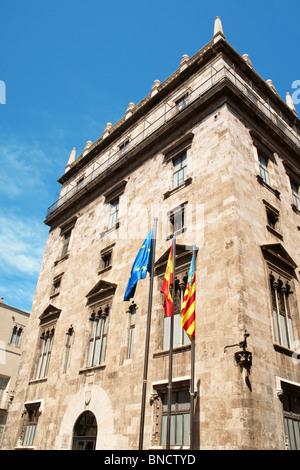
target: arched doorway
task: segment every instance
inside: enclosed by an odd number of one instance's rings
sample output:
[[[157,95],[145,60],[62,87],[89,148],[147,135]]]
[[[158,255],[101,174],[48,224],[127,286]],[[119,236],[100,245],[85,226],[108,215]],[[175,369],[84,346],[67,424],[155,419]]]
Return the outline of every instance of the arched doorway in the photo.
[[[73,437],[72,450],[94,450],[96,445],[97,429],[97,424],[96,419],[94,415],[91,411],[85,411],[77,419],[73,429]]]

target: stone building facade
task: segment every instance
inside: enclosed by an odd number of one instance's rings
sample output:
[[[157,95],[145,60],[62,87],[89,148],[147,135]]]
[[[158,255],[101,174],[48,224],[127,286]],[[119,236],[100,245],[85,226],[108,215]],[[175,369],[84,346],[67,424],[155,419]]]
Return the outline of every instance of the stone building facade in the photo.
[[[13,400],[16,393],[16,385],[18,373],[23,347],[25,343],[26,329],[29,317],[29,313],[6,304],[3,297],[0,299],[0,450],[2,447],[2,439],[6,425],[9,408],[12,406]]]
[[[28,339],[19,376],[20,385],[11,410],[4,440],[6,448],[65,449],[134,449],[138,447],[149,284],[149,278],[138,283],[134,299],[124,303],[123,298],[132,264],[141,244],[152,227],[154,217],[158,218],[144,434],[144,449],[165,448],[166,399],[169,365],[168,340],[169,324],[164,312],[161,287],[171,243],[172,232],[176,233],[176,308],[174,320],[172,434],[171,447],[189,448],[189,409],[191,346],[178,324],[180,299],[191,257],[191,246],[196,243],[196,299],[194,449],[280,449],[300,447],[300,370],[297,352],[300,338],[299,234],[300,214],[298,191],[300,180],[300,123],[289,94],[283,102],[271,81],[264,81],[257,73],[247,55],[241,56],[226,40],[221,23],[217,17],[212,40],[191,58],[184,55],[177,70],[162,83],[156,80],[148,96],[137,105],[130,103],[124,117],[114,125],[108,123],[101,137],[95,142],[88,142],[82,154],[76,157],[74,148],[62,178],[60,199],[49,208],[45,222],[50,228],[28,328]]]

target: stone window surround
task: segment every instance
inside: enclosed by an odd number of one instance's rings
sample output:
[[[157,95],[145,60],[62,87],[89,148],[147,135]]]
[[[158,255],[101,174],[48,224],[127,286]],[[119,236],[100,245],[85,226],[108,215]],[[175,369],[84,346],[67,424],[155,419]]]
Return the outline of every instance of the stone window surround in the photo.
[[[251,128],[250,133],[253,143],[253,145],[256,151],[258,165],[259,167],[258,156],[260,154],[268,161],[275,162],[275,159],[278,155],[276,149],[272,147],[268,141],[259,133],[255,130]],[[279,190],[270,184],[266,183],[261,176],[259,172],[256,176],[258,182],[264,187],[270,191],[280,200],[280,194]]]
[[[283,237],[279,230],[278,231],[279,226],[278,222],[280,213],[278,209],[277,209],[264,199],[263,198],[263,202],[265,206],[267,217],[268,218],[269,214],[274,220],[275,226],[273,227],[267,222],[266,226],[267,230],[278,238],[282,240],[283,240]]]
[[[153,421],[152,436],[151,443],[153,448],[161,449],[166,447],[161,447],[161,432],[162,410],[162,394],[167,392],[168,380],[160,380],[152,383],[152,392],[150,396],[150,404],[153,408]],[[189,375],[184,377],[172,377],[172,392],[185,391],[190,391],[190,379]],[[178,446],[174,446],[174,448],[178,448]]]
[[[110,205],[115,201],[118,199],[120,200],[121,196],[124,194],[127,183],[127,179],[124,179],[111,188],[111,189],[104,194],[105,202],[106,205]],[[105,229],[100,233],[100,238],[102,238],[106,235],[114,230],[118,229],[120,225],[120,221],[119,218],[116,224],[116,225],[110,228],[109,229],[109,224],[103,228]],[[110,218],[110,213],[109,216]]]
[[[71,238],[71,233],[74,228],[75,225],[77,220],[77,216],[74,216],[63,224],[60,228],[60,237],[61,241],[62,239],[66,234],[70,232],[70,236]],[[55,266],[69,257],[69,250],[70,240],[68,244],[68,249],[66,253],[61,252],[59,256],[55,261],[54,264]]]
[[[190,132],[178,139],[170,145],[163,151],[164,158],[163,162],[167,164],[175,160],[185,153],[188,161],[188,151],[191,147],[194,136],[193,132]],[[187,177],[183,183],[175,188],[173,188],[173,181],[172,179],[172,184],[170,189],[164,193],[164,199],[168,198],[176,192],[192,183],[192,177]],[[173,178],[173,172],[171,177]]]
[[[100,255],[101,260],[100,261],[100,265],[98,273],[99,274],[97,275],[102,274],[110,270],[111,270],[112,266],[113,255],[113,251],[115,244],[115,242],[106,247],[101,250]],[[111,255],[110,264],[107,266],[105,266],[105,260],[107,256]]]
[[[61,288],[61,282],[64,272],[62,272],[54,277],[52,282],[51,293],[49,297],[49,299],[51,299],[58,296],[60,294]],[[56,288],[55,289],[55,284],[59,282],[60,283],[59,290],[58,292],[55,292]]]

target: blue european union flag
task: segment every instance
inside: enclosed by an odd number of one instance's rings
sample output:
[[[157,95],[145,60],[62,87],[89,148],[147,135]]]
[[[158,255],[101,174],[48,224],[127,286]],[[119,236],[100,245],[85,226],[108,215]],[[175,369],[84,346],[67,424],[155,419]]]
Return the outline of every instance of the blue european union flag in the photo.
[[[151,251],[152,243],[152,229],[148,235],[141,247],[137,255],[133,265],[124,296],[124,301],[127,301],[134,297],[137,282],[141,279],[145,278],[148,270],[150,272],[152,257],[152,249]]]

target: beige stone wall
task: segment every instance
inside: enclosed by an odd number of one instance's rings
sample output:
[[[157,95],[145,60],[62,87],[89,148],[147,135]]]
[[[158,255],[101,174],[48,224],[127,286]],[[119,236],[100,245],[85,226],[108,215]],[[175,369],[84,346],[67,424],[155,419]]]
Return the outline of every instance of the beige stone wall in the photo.
[[[195,444],[203,449],[283,449],[285,445],[282,405],[276,393],[276,376],[300,384],[299,367],[292,362],[292,358],[275,349],[266,264],[260,246],[269,243],[277,243],[278,239],[266,229],[265,199],[280,211],[281,243],[298,265],[299,259],[299,215],[292,211],[290,187],[279,150],[270,169],[271,181],[281,193],[280,199],[257,181],[258,168],[257,153],[250,133],[251,125],[227,103],[218,102],[213,109],[184,122],[166,138],[159,139],[141,156],[124,168],[111,180],[110,185],[126,178],[127,184],[120,200],[119,229],[104,234],[109,219],[109,206],[100,190],[98,197],[76,207],[73,213],[65,213],[58,224],[50,230],[33,305],[20,377],[20,388],[14,402],[5,441],[6,448],[15,448],[20,435],[22,411],[26,402],[41,401],[42,409],[34,444],[37,449],[53,449],[70,448],[74,424],[81,412],[88,409],[94,413],[98,424],[97,449],[137,449],[143,372],[149,279],[139,282],[134,300],[137,306],[136,326],[133,359],[126,359],[129,323],[128,304],[122,301],[131,267],[140,246],[151,228],[154,216],[159,218],[156,259],[160,258],[170,247],[170,227],[167,212],[187,201],[187,229],[177,240],[180,245],[196,244],[198,248],[197,263],[196,343],[195,380],[198,393],[195,405]],[[149,397],[159,384],[167,383],[169,355],[162,351],[163,307],[159,278],[155,277],[154,286],[146,409],[144,447],[149,448],[159,445],[154,438],[156,431],[155,403],[149,404]],[[94,369],[86,367],[91,325],[89,318],[91,313],[86,296],[101,280],[118,285],[112,300],[105,365]],[[40,317],[50,303],[61,311],[56,326],[52,353],[47,379],[35,380]],[[187,175],[193,182],[164,198],[164,194],[172,188],[172,162],[165,159],[165,152],[171,142],[192,131],[194,137],[187,151]],[[234,353],[238,348],[224,348],[242,340],[246,328],[249,332],[248,346],[253,355],[253,364],[249,377],[235,364]],[[174,381],[186,380],[190,373],[190,349],[185,347],[174,354],[173,373]],[[61,224],[76,214],[77,219],[72,231],[68,257],[58,262],[62,247]],[[112,268],[100,274],[100,251],[114,242]],[[67,372],[63,373],[65,355],[66,333],[72,324],[74,335]],[[51,298],[53,279],[62,274],[60,295]],[[300,303],[299,282],[295,281],[294,298]],[[299,339],[299,316],[295,320],[295,337]]]

